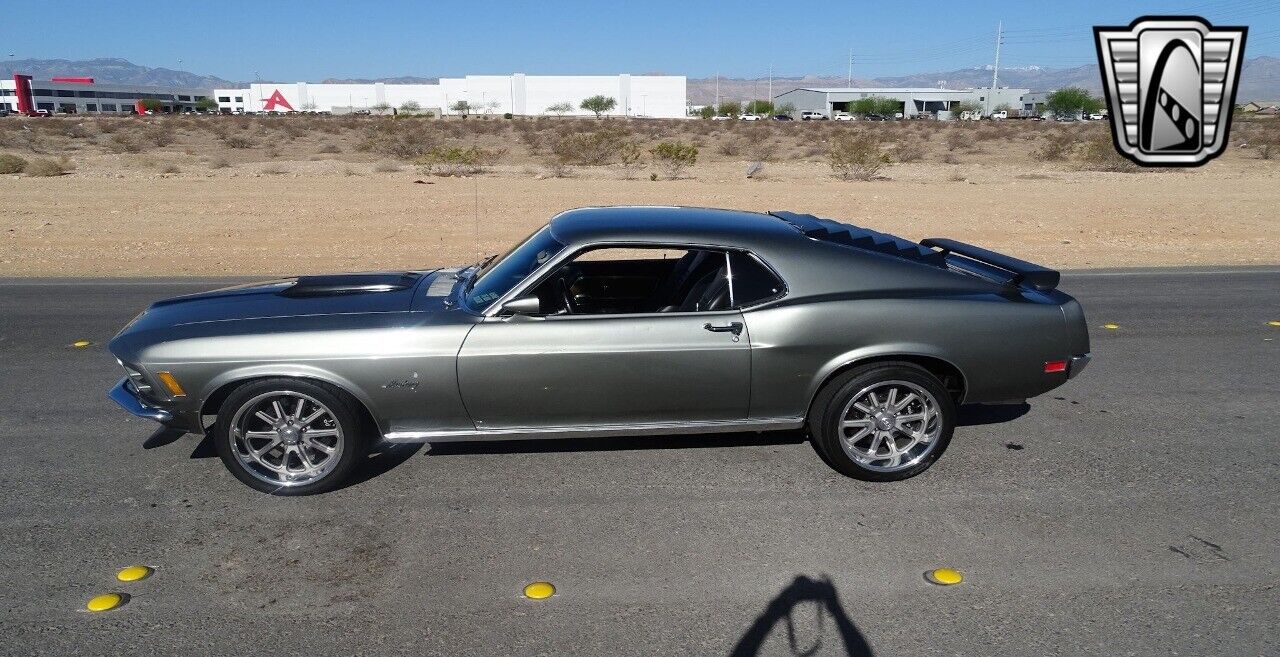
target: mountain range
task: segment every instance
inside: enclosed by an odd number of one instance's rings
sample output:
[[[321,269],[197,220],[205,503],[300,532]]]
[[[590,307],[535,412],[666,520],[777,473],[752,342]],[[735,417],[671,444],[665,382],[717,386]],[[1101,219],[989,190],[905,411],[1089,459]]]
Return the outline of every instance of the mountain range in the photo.
[[[100,58],[85,60],[41,59],[12,60],[10,69],[42,79],[58,76],[88,76],[105,83],[193,87],[238,87],[248,83],[172,69],[141,66],[120,58]],[[1083,87],[1095,93],[1101,93],[1101,82],[1096,64],[1068,68],[1028,67],[1000,69],[999,85],[1041,91],[1071,86]],[[867,78],[854,77],[854,86],[878,87],[935,87],[960,88],[990,86],[993,72],[989,66],[910,75]],[[769,94],[770,81],[766,78],[688,78],[687,93],[689,102],[696,105],[709,104],[715,99],[718,85],[720,100],[738,100],[763,99]],[[1240,87],[1237,93],[1237,102],[1280,99],[1280,57],[1260,56],[1246,60],[1242,68]],[[849,82],[846,77],[801,76],[772,78],[772,92],[775,96],[789,90],[804,87],[844,87]],[[351,83],[428,84],[438,82],[438,77],[400,76],[379,78],[324,79],[323,83]]]

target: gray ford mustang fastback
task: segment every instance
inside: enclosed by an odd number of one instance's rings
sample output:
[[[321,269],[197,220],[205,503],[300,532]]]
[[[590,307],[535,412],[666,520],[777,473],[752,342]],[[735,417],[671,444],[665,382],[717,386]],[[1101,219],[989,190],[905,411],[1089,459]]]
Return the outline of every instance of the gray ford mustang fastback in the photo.
[[[505,254],[462,269],[310,276],[236,287],[159,301],[130,322],[109,346],[127,373],[110,396],[129,412],[185,432],[209,433],[223,462],[237,478],[256,489],[277,494],[306,494],[332,489],[352,473],[376,439],[404,442],[599,436],[806,429],[828,464],[847,476],[876,481],[902,480],[926,469],[944,452],[955,425],[957,404],[1018,402],[1060,386],[1089,363],[1089,342],[1082,308],[1058,289],[1058,272],[952,240],[931,238],[920,243],[808,215],[665,207],[611,207],[567,210]]]

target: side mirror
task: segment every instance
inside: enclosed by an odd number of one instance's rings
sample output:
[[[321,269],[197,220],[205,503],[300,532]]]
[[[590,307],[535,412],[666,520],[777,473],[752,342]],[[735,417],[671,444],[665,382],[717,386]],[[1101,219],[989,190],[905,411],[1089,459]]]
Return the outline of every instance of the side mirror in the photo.
[[[511,300],[502,305],[500,312],[501,315],[537,315],[541,313],[541,304],[540,299],[536,296],[531,295]]]

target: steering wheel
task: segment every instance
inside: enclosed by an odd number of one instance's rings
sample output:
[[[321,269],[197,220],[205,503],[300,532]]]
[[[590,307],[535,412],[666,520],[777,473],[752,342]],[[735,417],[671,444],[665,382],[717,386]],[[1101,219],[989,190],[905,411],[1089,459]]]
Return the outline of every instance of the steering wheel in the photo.
[[[557,279],[556,285],[567,313],[574,314],[578,313],[578,308],[566,276],[562,276]]]

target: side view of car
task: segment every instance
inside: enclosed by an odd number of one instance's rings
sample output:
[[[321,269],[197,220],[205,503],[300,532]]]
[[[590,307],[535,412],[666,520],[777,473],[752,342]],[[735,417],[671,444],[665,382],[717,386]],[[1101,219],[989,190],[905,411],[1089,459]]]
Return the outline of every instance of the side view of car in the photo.
[[[824,114],[817,111],[804,110],[800,114],[801,121],[820,120],[826,120],[829,118]]]
[[[903,480],[929,468],[951,441],[960,404],[1022,401],[1062,385],[1089,363],[1089,342],[1081,305],[1058,289],[1058,272],[950,239],[909,240],[809,215],[666,207],[602,207],[564,211],[506,253],[467,267],[403,272],[303,276],[157,301],[127,325],[108,345],[126,374],[109,395],[125,410],[180,431],[208,434],[227,469],[250,487],[276,494],[312,494],[339,486],[362,461],[372,441],[423,442],[462,440],[626,436],[779,430],[806,431],[829,465],[847,476],[873,481]]]

